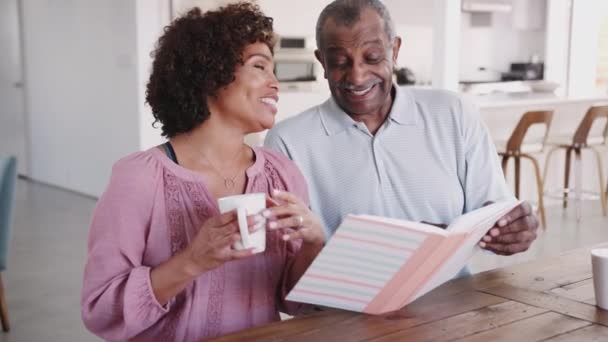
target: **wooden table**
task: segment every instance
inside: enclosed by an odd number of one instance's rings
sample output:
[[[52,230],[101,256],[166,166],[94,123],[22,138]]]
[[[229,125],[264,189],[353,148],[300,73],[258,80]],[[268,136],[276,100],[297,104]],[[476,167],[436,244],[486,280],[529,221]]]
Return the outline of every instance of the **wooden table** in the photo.
[[[566,253],[560,256],[481,273],[468,278],[451,281],[436,289],[398,312],[379,316],[373,316],[338,310],[325,311],[243,331],[216,340],[223,341],[283,340],[288,341],[360,341],[364,340],[383,341],[518,341],[608,341],[608,312],[595,307],[589,247]]]

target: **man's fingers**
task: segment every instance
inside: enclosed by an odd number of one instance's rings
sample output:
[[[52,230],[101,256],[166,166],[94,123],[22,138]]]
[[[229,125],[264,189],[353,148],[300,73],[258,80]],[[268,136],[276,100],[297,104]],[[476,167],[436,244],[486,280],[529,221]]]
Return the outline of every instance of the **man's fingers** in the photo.
[[[520,243],[508,244],[491,243],[487,243],[484,249],[492,251],[500,255],[511,255],[517,253],[526,251],[529,247],[531,243],[525,242]]]
[[[502,227],[506,226],[522,217],[527,216],[532,214],[532,208],[528,202],[523,202],[508,213],[498,220],[496,224],[498,227]]]
[[[501,235],[516,233],[524,231],[537,230],[539,222],[535,215],[529,215],[528,216],[520,217],[519,219],[512,222],[508,225],[498,228],[494,228],[489,232],[492,237],[495,238]],[[494,230],[499,230],[499,234],[494,234]]]
[[[491,243],[497,243],[508,244],[533,241],[536,237],[536,233],[532,231],[527,230],[516,233],[504,234],[492,238]]]

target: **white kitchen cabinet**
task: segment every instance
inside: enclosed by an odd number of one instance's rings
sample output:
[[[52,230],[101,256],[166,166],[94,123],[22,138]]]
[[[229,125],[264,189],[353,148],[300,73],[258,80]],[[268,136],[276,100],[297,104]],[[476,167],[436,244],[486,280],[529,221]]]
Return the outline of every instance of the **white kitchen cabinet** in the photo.
[[[546,0],[513,0],[512,15],[514,29],[534,31],[543,30],[545,26],[546,10],[547,5]]]
[[[185,13],[189,10],[194,7],[198,7],[204,12],[210,10],[215,9],[221,6],[224,6],[230,3],[236,2],[232,0],[171,0],[172,11],[173,13],[173,17],[175,17]]]

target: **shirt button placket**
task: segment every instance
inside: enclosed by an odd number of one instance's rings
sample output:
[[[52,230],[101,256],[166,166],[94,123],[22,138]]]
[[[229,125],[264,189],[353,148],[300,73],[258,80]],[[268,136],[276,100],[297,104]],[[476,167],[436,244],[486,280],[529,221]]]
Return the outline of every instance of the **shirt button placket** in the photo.
[[[383,165],[382,160],[380,156],[379,149],[379,140],[377,136],[373,138],[372,139],[372,145],[371,143],[373,157],[379,185],[380,184],[382,184]]]

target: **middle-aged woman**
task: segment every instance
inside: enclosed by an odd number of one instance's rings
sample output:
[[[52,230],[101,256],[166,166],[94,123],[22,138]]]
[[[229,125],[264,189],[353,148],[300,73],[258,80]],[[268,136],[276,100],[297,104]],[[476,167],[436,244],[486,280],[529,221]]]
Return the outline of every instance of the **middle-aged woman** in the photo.
[[[82,298],[82,318],[88,329],[107,340],[196,341],[279,320],[279,311],[293,312],[301,309],[300,304],[285,302],[284,297],[323,247],[324,235],[319,219],[308,210],[307,186],[302,175],[288,159],[263,148],[251,148],[244,144],[245,134],[271,128],[277,111],[278,85],[273,72],[273,41],[272,20],[264,16],[255,4],[239,3],[204,13],[196,8],[174,21],[164,32],[156,48],[151,76],[147,88],[147,100],[169,143],[124,157],[114,165],[110,182],[95,210],[90,232]],[[216,200],[224,196],[261,191],[269,195],[268,202],[274,206],[262,215],[248,217],[250,230],[268,228],[266,251],[253,255],[251,250],[235,250],[230,247],[239,238],[235,212],[220,215]]]

